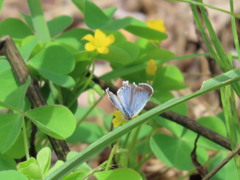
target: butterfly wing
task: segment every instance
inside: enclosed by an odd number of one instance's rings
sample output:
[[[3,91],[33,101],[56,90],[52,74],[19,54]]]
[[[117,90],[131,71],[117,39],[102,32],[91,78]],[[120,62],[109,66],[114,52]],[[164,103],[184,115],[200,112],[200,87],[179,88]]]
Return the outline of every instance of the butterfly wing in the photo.
[[[131,118],[135,116],[140,113],[140,112],[144,107],[151,96],[153,92],[153,90],[151,86],[145,83],[140,83],[138,87],[136,84],[130,85],[128,85],[128,82],[123,82],[123,87],[118,90],[117,95],[123,107],[126,111],[127,113],[130,117]]]
[[[127,119],[130,119],[130,116],[129,115],[123,106],[121,102],[117,96],[110,91],[109,92],[109,88],[107,88],[106,91],[107,94],[109,99],[113,105],[123,113]]]

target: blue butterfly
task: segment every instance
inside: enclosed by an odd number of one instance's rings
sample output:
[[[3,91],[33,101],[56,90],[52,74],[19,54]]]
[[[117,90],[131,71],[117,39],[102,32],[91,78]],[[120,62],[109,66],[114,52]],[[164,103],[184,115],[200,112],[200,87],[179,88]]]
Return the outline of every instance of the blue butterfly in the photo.
[[[128,81],[123,81],[123,86],[117,91],[117,95],[113,94],[107,87],[106,92],[110,101],[112,102],[112,104],[124,114],[125,118],[129,120],[139,114],[146,104],[152,95],[153,93],[153,89],[149,84],[145,83],[139,83],[138,87],[134,82],[132,85],[128,85]]]

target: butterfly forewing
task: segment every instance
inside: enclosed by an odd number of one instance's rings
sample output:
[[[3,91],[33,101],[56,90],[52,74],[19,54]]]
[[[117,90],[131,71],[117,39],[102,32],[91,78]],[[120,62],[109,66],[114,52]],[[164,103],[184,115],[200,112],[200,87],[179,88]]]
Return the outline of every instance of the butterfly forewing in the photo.
[[[125,109],[130,117],[131,118],[135,116],[140,113],[140,112],[144,107],[151,96],[153,92],[153,90],[151,86],[147,84],[143,83],[139,84],[139,86],[134,85],[136,84],[130,85],[129,85],[126,83],[124,83],[123,87],[119,89],[117,95],[123,107],[123,109]]]
[[[130,118],[128,112],[126,112],[126,111],[119,99],[116,95],[109,91],[109,89],[106,89],[106,93],[107,93],[109,99],[115,107],[121,111],[129,120]]]

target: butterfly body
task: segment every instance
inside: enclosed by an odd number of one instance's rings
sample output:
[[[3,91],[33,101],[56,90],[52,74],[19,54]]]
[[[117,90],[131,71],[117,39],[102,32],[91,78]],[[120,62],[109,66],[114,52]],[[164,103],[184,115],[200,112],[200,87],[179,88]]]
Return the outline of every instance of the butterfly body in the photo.
[[[140,83],[138,86],[134,83],[131,85],[128,84],[128,81],[123,81],[123,86],[117,91],[117,95],[114,94],[107,89],[106,90],[108,97],[114,106],[115,106],[124,114],[125,118],[129,120],[139,114],[142,109],[143,109],[147,102],[150,98],[153,92],[153,88],[149,85],[146,83]]]

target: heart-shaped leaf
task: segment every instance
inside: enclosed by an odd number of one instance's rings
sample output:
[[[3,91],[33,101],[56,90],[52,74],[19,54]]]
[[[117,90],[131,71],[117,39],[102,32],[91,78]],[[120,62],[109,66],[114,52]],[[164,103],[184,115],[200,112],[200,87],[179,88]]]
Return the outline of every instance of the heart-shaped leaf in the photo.
[[[76,121],[74,116],[70,110],[64,106],[58,105],[50,105],[46,106],[43,106],[26,112],[25,115],[32,120],[35,125],[42,131],[48,135],[58,139],[65,139],[71,135],[74,132],[76,124]]]
[[[72,55],[69,51],[61,46],[53,45],[44,49],[30,60],[28,64],[38,71],[42,76],[48,79],[61,86],[66,87],[71,87],[75,84],[73,80],[70,76],[66,75],[69,74],[74,69],[75,63],[74,59]]]
[[[22,127],[23,119],[23,117],[19,114],[0,114],[0,137],[3,137],[1,138],[0,139],[0,153],[5,153],[14,143],[17,139]]]
[[[150,146],[153,152],[158,158],[160,160],[165,164],[171,167],[178,168],[176,169],[183,170],[187,170],[194,169],[191,158],[191,153],[193,149],[193,143],[188,143],[188,142],[181,139],[173,136],[169,136],[165,134],[155,134],[150,140]],[[207,161],[208,156],[207,152],[203,149],[198,147],[197,150],[197,157],[200,163],[203,163]]]

